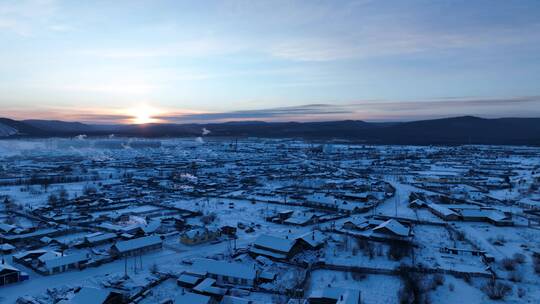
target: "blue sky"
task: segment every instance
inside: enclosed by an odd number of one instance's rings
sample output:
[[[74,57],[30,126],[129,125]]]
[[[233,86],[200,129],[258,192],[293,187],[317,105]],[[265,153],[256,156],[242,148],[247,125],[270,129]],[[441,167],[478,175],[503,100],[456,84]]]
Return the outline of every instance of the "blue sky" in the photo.
[[[279,1],[133,1],[0,0],[0,115],[16,118],[47,118],[96,122],[138,122],[132,119],[176,122],[242,120],[330,120],[334,119],[405,120],[464,115],[477,115],[487,117],[520,116],[540,116],[540,1]]]

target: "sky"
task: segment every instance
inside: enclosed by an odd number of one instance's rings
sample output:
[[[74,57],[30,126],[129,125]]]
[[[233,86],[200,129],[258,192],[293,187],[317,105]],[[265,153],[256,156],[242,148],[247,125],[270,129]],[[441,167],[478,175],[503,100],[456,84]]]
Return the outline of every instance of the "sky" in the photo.
[[[540,117],[540,1],[475,0],[331,1],[258,0],[184,1],[126,1],[0,0],[0,117],[19,119],[55,119],[96,123],[195,122],[252,120],[279,121],[316,121],[346,119],[373,121],[401,121],[467,115],[487,117]]]

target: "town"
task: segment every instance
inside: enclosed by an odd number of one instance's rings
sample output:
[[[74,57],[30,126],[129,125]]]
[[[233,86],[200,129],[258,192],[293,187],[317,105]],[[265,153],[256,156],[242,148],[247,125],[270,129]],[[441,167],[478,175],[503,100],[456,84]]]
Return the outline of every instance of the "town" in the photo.
[[[290,139],[223,138],[202,137],[178,139],[88,138],[82,136],[72,139],[3,140],[0,144],[0,303],[40,304],[51,303],[179,303],[206,304],[333,303],[346,304],[373,303],[461,303],[465,297],[468,303],[537,302],[540,297],[540,149],[533,147],[464,145],[460,146],[381,146],[341,141],[318,142]]]

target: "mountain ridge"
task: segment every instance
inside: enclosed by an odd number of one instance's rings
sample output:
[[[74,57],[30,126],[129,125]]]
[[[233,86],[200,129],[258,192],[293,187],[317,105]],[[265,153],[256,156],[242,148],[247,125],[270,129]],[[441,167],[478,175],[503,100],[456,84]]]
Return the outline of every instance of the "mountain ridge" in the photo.
[[[211,131],[207,136],[218,137],[300,138],[315,140],[326,140],[339,139],[370,144],[417,144],[421,145],[434,144],[448,145],[467,144],[540,145],[540,118],[483,118],[475,116],[454,117],[403,122],[367,122],[360,120],[348,120],[313,122],[268,122],[262,121],[209,123],[167,124],[128,125],[99,125],[53,120],[25,120],[19,121],[0,117],[0,123],[6,131],[0,135],[3,138],[46,137],[71,137],[83,134],[90,136],[106,136],[111,134],[130,137],[186,137],[203,136],[203,128]]]

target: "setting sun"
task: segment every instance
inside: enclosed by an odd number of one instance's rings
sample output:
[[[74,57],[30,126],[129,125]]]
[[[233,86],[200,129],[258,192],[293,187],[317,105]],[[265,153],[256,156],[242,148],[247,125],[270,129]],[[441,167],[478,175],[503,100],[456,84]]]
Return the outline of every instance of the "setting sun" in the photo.
[[[142,107],[135,108],[130,110],[129,112],[132,117],[130,121],[131,122],[135,124],[145,124],[158,122],[159,120],[153,117],[153,116],[158,114],[158,111],[152,108],[146,106],[142,106]]]

